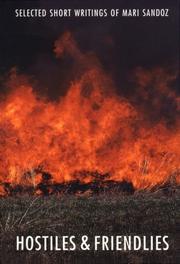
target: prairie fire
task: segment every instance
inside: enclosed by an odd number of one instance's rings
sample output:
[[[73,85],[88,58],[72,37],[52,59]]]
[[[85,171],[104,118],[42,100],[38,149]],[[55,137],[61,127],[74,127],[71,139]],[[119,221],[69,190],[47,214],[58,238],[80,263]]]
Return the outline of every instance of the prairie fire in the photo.
[[[32,188],[41,187],[42,177],[44,182],[54,185],[75,181],[84,186],[98,178],[102,181],[131,183],[136,188],[146,188],[161,184],[173,179],[176,183],[180,183],[180,125],[178,116],[179,106],[179,99],[169,85],[176,79],[175,75],[169,74],[161,68],[157,68],[150,71],[139,68],[135,72],[136,82],[138,86],[136,97],[128,99],[117,94],[115,86],[110,77],[103,70],[100,63],[93,53],[82,54],[70,32],[66,32],[62,37],[55,42],[55,53],[57,57],[66,56],[71,56],[79,67],[78,78],[73,80],[65,96],[61,96],[58,100],[52,101],[41,97],[36,93],[26,77],[17,74],[15,70],[11,72],[7,84],[9,88],[6,94],[1,95],[0,104],[0,169],[1,195],[5,194],[10,186],[31,186]],[[162,115],[164,100],[171,104],[172,111]],[[149,110],[146,109],[150,101]]]

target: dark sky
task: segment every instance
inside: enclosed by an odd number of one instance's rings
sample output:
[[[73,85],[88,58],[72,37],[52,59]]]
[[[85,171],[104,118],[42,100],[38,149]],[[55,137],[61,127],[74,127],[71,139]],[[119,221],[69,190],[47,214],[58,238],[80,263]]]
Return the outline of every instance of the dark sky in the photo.
[[[101,62],[105,70],[110,73],[117,84],[123,86],[128,92],[129,86],[129,75],[132,70],[139,66],[146,68],[151,68],[155,66],[173,67],[177,66],[179,45],[178,47],[178,0],[130,0],[117,0],[85,1],[62,0],[58,1],[0,1],[0,75],[4,75],[12,66],[17,66],[20,72],[26,73],[34,76],[39,82],[40,87],[45,87],[49,89],[49,94],[52,98],[56,96],[57,87],[62,86],[62,94],[68,81],[69,76],[67,72],[71,65],[71,61],[65,60],[57,60],[53,53],[53,49],[54,41],[66,30],[72,31],[82,51],[94,51]],[[14,10],[17,8],[84,8],[170,8],[170,16],[167,18],[103,18],[99,19],[95,18],[15,18]]]

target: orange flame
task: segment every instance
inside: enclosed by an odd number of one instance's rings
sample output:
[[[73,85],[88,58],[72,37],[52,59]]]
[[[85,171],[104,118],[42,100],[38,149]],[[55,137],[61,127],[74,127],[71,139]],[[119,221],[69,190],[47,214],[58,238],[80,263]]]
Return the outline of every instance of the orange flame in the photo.
[[[98,171],[102,173],[109,173],[111,179],[120,181],[126,179],[132,182],[136,188],[143,188],[167,181],[171,177],[175,177],[177,182],[180,182],[179,176],[180,152],[180,126],[178,118],[173,116],[174,121],[173,126],[168,127],[166,122],[162,119],[154,124],[146,119],[145,114],[141,106],[136,106],[126,99],[117,95],[111,78],[105,74],[99,62],[93,53],[83,54],[79,49],[70,32],[68,32],[55,42],[55,52],[58,58],[66,53],[73,57],[80,68],[80,77],[71,84],[65,96],[59,98],[55,103],[45,98],[39,98],[25,77],[18,76],[15,70],[12,71],[8,84],[11,90],[0,102],[0,181],[23,184],[28,184],[28,180],[23,175],[28,171],[30,175],[29,184],[36,184],[39,180],[35,168],[40,166],[53,175],[54,181],[61,182],[74,179],[77,171]],[[155,88],[157,96],[152,99],[152,103],[158,110],[159,101],[162,94],[174,100],[177,110],[179,101],[174,92],[170,91],[167,83],[176,76],[164,76],[163,69],[156,69],[151,72],[138,69],[135,74],[139,87],[139,96],[146,104],[149,97],[149,91],[145,89],[151,84],[152,79],[156,78]],[[86,176],[79,180],[89,181],[91,176]]]

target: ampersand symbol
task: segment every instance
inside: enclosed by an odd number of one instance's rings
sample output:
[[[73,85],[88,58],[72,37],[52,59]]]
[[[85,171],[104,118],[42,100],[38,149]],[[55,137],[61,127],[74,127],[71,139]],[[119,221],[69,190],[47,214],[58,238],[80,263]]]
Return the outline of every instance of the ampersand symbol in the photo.
[[[88,241],[88,236],[84,235],[83,237],[82,235],[82,239],[81,248],[83,250],[90,250],[90,244],[86,242]]]

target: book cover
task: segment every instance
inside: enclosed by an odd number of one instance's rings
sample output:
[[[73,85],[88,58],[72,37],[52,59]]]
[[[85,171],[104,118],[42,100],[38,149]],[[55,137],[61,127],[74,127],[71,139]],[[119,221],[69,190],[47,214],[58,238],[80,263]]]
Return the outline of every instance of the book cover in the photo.
[[[0,264],[33,263],[84,263],[161,264],[180,264],[180,102],[179,75],[179,0],[173,0],[136,0],[103,1],[61,0],[59,1],[0,1],[0,186]]]

